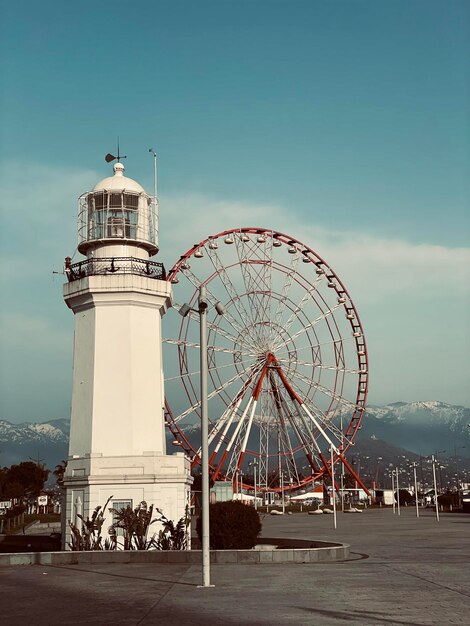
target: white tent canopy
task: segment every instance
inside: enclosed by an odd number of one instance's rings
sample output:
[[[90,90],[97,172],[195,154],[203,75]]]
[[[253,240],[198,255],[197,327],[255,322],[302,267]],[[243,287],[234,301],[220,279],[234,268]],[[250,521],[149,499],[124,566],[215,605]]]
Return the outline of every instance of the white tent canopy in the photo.
[[[295,496],[292,497],[291,500],[298,501],[303,501],[303,500],[315,498],[315,499],[322,500],[322,493],[320,492],[309,492],[307,493],[306,493]]]
[[[232,499],[235,500],[243,500],[253,502],[255,499],[255,497],[251,495],[243,493],[234,493]],[[262,503],[262,499],[260,497],[256,497],[257,502]]]

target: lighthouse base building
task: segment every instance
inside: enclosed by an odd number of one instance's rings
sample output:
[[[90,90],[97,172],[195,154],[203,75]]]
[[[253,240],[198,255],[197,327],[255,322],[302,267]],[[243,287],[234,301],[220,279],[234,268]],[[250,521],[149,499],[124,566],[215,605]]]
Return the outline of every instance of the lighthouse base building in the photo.
[[[110,498],[109,509],[135,508],[143,501],[161,510],[166,517],[175,521],[184,516],[190,495],[190,463],[183,453],[167,455],[165,442],[164,401],[161,324],[163,316],[172,303],[171,285],[165,278],[163,266],[149,259],[157,250],[157,200],[147,195],[139,184],[123,175],[124,167],[118,162],[114,167],[114,176],[105,179],[79,199],[79,249],[87,258],[75,264],[66,259],[68,282],[64,286],[64,300],[75,316],[71,425],[69,453],[64,481],[65,497],[65,514],[63,518],[63,549],[69,549],[71,539],[69,521],[81,527],[80,515],[87,519]],[[104,534],[113,521],[111,513],[106,511]]]

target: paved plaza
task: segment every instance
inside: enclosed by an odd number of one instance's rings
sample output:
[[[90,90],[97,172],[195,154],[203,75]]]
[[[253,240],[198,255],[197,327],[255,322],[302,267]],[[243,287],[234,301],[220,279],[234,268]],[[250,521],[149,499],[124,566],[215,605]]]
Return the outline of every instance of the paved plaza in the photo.
[[[400,517],[385,509],[367,510],[360,514],[338,514],[338,530],[333,529],[333,516],[311,516],[304,514],[264,517],[262,534],[266,537],[289,537],[339,541],[351,544],[351,558],[346,562],[305,564],[281,564],[211,565],[213,588],[198,588],[201,578],[201,569],[199,565],[155,564],[48,566],[32,566],[0,567],[2,621],[10,626],[77,625],[186,625],[314,625],[327,626],[331,624],[398,625],[425,625],[470,624],[470,514],[442,514],[439,524],[431,510],[421,511],[421,517],[416,520],[414,508],[404,508]]]

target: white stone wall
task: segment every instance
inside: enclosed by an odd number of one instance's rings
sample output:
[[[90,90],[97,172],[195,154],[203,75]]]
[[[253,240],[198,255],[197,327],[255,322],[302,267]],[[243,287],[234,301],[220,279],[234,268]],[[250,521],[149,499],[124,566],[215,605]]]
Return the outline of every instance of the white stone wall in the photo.
[[[91,517],[96,506],[103,506],[111,495],[115,501],[131,500],[133,509],[142,501],[161,509],[166,517],[175,521],[183,517],[190,497],[190,461],[181,453],[167,456],[165,441],[161,318],[172,303],[171,285],[167,282],[129,273],[91,276],[64,285],[64,299],[75,315],[74,362],[69,458],[64,483],[66,492],[64,549],[68,548],[70,537],[69,520],[81,526],[77,518],[76,502],[79,497],[83,517]],[[113,516],[106,511],[105,534]]]
[[[62,546],[67,550],[71,539],[69,524],[69,520],[81,528],[81,524],[76,515],[77,496],[80,498],[83,516],[89,519],[97,506],[104,507],[107,499],[112,496],[113,501],[131,500],[133,509],[143,500],[161,510],[166,517],[176,522],[185,515],[185,509],[189,502],[192,479],[190,475],[190,462],[182,452],[172,455],[146,455],[130,457],[116,456],[97,456],[69,459],[64,483],[66,491],[66,531]],[[103,538],[107,537],[107,530],[112,522],[112,514],[106,511]],[[152,532],[158,532],[159,525],[154,523]]]

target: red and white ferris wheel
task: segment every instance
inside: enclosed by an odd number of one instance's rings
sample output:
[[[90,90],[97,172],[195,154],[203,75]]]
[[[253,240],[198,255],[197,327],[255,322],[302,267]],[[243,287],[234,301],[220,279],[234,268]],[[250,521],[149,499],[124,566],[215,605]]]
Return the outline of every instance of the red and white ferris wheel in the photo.
[[[173,287],[176,310],[185,302],[196,310],[200,286],[205,285],[208,299],[208,394],[210,471],[213,478],[244,482],[242,478],[256,464],[259,490],[277,490],[281,474],[286,488],[296,488],[332,474],[331,466],[340,461],[356,476],[345,456],[359,428],[365,408],[368,389],[368,362],[366,342],[357,311],[344,285],[331,267],[309,247],[284,233],[262,228],[238,228],[216,234],[195,245],[177,261],[167,276]],[[166,421],[175,438],[196,465],[200,458],[200,449],[190,442],[189,432],[200,424],[199,315],[192,311],[187,317],[174,316],[168,323],[164,342]],[[219,316],[214,305],[223,304],[224,314]]]

